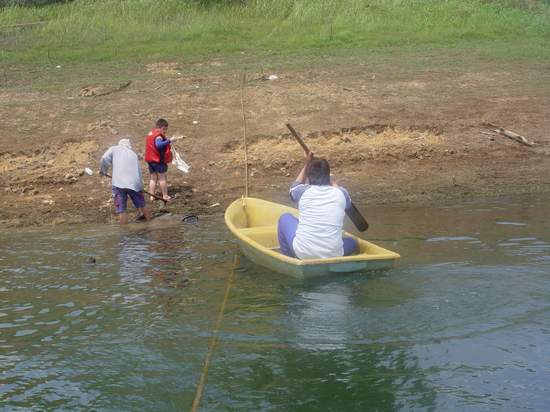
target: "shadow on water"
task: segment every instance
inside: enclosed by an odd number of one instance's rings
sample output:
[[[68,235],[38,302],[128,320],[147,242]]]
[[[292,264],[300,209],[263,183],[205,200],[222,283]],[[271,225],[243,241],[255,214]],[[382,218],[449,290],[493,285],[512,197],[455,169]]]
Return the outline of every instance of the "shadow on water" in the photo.
[[[548,371],[550,323],[550,242],[546,198],[521,198],[424,207],[367,208],[370,227],[368,238],[403,255],[394,269],[382,272],[339,276],[304,282],[270,272],[243,259],[235,275],[208,375],[200,410],[312,410],[428,410],[545,409],[548,398]],[[0,403],[4,409],[133,410],[179,410],[191,407],[224,292],[232,270],[236,246],[219,217],[202,218],[195,226],[167,217],[150,224],[100,227],[72,226],[2,233],[0,244]]]

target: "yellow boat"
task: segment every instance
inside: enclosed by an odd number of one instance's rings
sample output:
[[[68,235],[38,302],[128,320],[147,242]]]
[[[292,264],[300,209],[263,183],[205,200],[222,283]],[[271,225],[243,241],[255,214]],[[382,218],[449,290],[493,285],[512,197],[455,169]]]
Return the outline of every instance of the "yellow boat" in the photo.
[[[286,256],[279,252],[279,246],[277,232],[277,223],[280,216],[287,211],[297,217],[299,213],[296,209],[275,203],[255,198],[243,197],[230,204],[225,212],[225,224],[236,237],[243,252],[252,262],[277,272],[303,279],[335,273],[354,272],[392,267],[394,262],[400,255],[345,232],[347,236],[354,237],[360,244],[360,253],[350,256],[331,258],[302,260]]]

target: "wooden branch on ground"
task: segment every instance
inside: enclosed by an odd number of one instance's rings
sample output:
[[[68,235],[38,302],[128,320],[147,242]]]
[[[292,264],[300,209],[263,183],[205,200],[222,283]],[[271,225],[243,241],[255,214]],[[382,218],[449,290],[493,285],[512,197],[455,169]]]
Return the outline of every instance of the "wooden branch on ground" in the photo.
[[[483,125],[493,132],[501,135],[513,140],[518,143],[531,147],[535,144],[529,141],[523,136],[514,132],[505,129],[501,127],[488,122]]]
[[[491,131],[480,131],[480,133],[486,135],[491,136],[495,137],[494,136],[498,134],[498,133]]]
[[[34,25],[38,25],[47,23],[49,21],[38,21],[36,22],[30,22],[15,24],[14,25],[0,26],[0,30],[8,29],[12,28],[25,27]]]
[[[123,90],[129,86],[132,82],[133,81],[129,81],[127,82],[122,84],[116,89],[115,89],[101,93],[94,95],[94,97],[105,96],[114,93],[119,92]]]

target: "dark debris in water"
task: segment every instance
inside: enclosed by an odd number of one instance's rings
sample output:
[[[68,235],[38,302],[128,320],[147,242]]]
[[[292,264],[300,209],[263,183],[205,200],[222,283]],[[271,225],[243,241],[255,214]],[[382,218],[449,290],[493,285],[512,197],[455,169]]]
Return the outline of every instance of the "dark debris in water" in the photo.
[[[195,224],[198,223],[199,219],[197,215],[191,214],[186,214],[182,219],[183,222],[191,224]]]

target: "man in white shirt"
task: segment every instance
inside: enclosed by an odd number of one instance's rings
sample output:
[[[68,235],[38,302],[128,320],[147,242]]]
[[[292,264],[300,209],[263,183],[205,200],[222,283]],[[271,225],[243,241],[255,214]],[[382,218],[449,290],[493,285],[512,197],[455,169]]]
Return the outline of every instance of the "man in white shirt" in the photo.
[[[142,213],[146,220],[151,220],[151,215],[145,204],[141,172],[139,160],[135,152],[132,150],[130,140],[125,138],[120,140],[117,146],[110,147],[103,155],[100,162],[100,174],[107,175],[108,169],[112,164],[112,191],[116,212],[119,216],[119,221],[122,225],[128,222],[128,216],[126,211],[128,195],[130,197],[135,207]]]
[[[280,218],[278,224],[278,235],[281,252],[285,255],[302,259],[312,259],[345,256],[355,253],[358,249],[358,242],[352,238],[343,238],[343,223],[345,215],[345,210],[351,206],[351,199],[346,189],[330,181],[330,167],[326,159],[316,158],[310,152],[306,157],[305,164],[297,178],[290,188],[290,196],[293,201],[298,204],[299,214],[299,219],[288,213],[283,214]],[[305,184],[308,179],[310,184]]]

